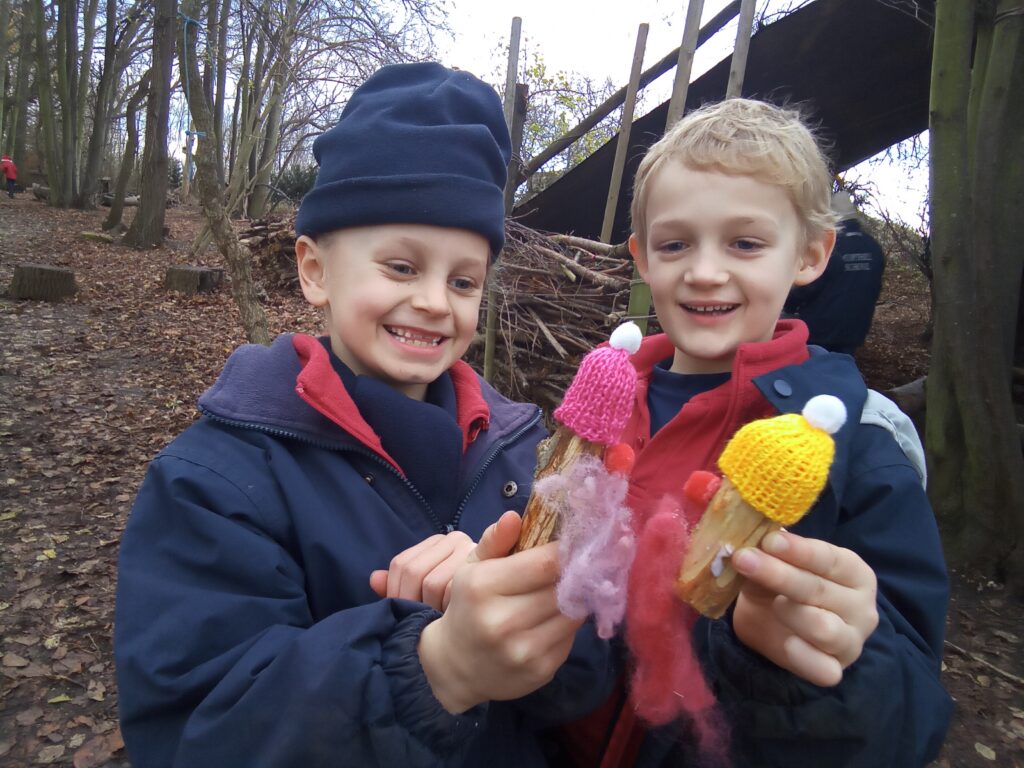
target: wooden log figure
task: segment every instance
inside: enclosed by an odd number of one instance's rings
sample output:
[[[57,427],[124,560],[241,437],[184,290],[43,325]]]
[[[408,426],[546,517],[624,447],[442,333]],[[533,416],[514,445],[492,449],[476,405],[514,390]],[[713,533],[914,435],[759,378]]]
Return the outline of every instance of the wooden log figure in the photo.
[[[709,502],[688,547],[675,587],[677,595],[706,617],[719,618],[738,595],[743,579],[731,566],[730,556],[742,547],[757,547],[765,535],[783,526],[795,524],[811,507],[825,486],[835,450],[832,436],[846,421],[846,411],[841,401],[832,395],[821,395],[810,399],[800,414],[787,414],[751,422],[740,429],[725,447],[717,463],[725,476],[721,479],[707,472],[695,472],[686,483],[685,493],[691,500]]]
[[[538,459],[535,482],[555,474],[566,474],[584,455],[604,459],[607,448],[617,445],[632,409],[636,388],[636,372],[629,358],[639,347],[643,335],[635,324],[629,321],[615,329],[607,346],[592,351],[585,356],[561,404],[552,415],[560,425],[553,435],[538,446]],[[519,551],[544,544],[557,538],[559,523],[557,509],[562,506],[533,491],[527,504],[519,541],[514,551]]]

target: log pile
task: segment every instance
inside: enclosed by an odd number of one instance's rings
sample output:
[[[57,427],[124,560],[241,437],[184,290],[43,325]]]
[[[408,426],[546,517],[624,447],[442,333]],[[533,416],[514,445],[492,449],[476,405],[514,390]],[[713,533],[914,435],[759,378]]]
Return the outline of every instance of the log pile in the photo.
[[[536,403],[549,412],[558,404],[584,354],[607,339],[612,329],[625,318],[633,266],[625,248],[563,235],[546,235],[510,221],[505,248],[490,277],[498,310],[497,346],[495,356],[494,387],[513,399]],[[264,286],[298,291],[294,252],[294,218],[280,221],[253,221],[239,233],[240,240],[250,249],[256,274]],[[481,314],[480,330],[465,359],[479,371],[483,371],[483,319],[486,315],[486,298]]]

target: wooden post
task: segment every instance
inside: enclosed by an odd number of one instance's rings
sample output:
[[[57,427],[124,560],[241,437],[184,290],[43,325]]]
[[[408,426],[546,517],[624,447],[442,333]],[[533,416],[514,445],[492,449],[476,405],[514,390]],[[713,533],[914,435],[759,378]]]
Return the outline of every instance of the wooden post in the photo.
[[[644,56],[649,25],[643,22],[639,25],[632,65],[621,122],[606,204],[601,234],[602,242],[610,243],[628,146],[636,99]]]
[[[685,110],[685,105],[694,55],[697,48],[701,14],[703,10],[703,0],[689,0],[683,36],[679,51],[676,69],[676,75],[666,121],[666,131],[674,125],[682,116]]]
[[[191,179],[192,149],[193,132],[187,129],[186,133],[185,156],[185,161],[183,166],[182,183],[182,193],[181,198],[182,202],[187,202],[190,193]]]
[[[524,83],[518,83],[515,87],[515,97],[510,130],[512,154],[508,167],[508,179],[505,189],[504,202],[506,215],[510,214],[513,206],[515,193],[518,186],[514,180],[522,165],[522,147],[526,113],[528,106],[529,85]]]
[[[511,130],[515,105],[515,98],[522,19],[517,16],[512,20],[505,92],[504,97],[504,111],[506,122]],[[487,292],[487,308],[485,326],[485,337],[483,375],[486,381],[491,382],[494,374],[494,360],[496,341],[497,317],[497,300],[496,291],[489,286]],[[510,173],[506,183],[506,216],[510,208],[510,200],[514,198],[515,180]],[[513,185],[512,194],[507,193],[509,185]]]
[[[739,15],[736,42],[731,60],[729,78],[725,99],[736,98],[741,96],[750,42],[753,20],[756,8],[756,0],[741,0],[741,7]]]

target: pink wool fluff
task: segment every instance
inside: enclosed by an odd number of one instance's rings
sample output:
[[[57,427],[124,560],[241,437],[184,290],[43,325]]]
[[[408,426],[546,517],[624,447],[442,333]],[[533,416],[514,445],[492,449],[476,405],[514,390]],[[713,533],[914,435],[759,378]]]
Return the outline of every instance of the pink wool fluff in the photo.
[[[626,640],[634,659],[631,692],[639,717],[653,725],[664,725],[686,714],[692,719],[702,753],[709,757],[719,757],[725,754],[724,730],[714,705],[715,699],[706,682],[698,659],[693,649],[692,632],[697,617],[695,612],[679,600],[674,591],[674,583],[689,541],[689,531],[683,513],[673,501],[666,499],[655,511],[639,535],[635,560],[629,579]]]
[[[629,510],[624,503],[628,482],[625,476],[608,472],[600,460],[584,456],[565,473],[552,475],[541,480],[535,486],[535,492],[558,512],[560,521],[559,548],[562,575],[555,591],[560,611],[569,618],[582,619],[593,614],[599,636],[605,639],[612,638],[626,611],[627,579],[635,548]]]
[[[630,351],[608,346],[593,350],[584,357],[577,372],[564,397],[562,403],[554,412],[555,419],[578,435],[591,442],[606,445],[617,443],[632,411],[637,383],[636,371],[629,359]]]

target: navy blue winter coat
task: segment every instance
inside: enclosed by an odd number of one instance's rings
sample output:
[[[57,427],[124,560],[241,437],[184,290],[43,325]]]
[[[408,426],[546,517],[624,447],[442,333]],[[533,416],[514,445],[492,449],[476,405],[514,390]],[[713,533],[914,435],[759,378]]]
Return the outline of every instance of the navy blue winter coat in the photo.
[[[837,239],[828,264],[823,274],[810,284],[793,288],[787,298],[785,312],[804,321],[809,328],[809,342],[832,351],[851,354],[863,344],[869,332],[880,291],[885,263],[881,247],[869,234],[863,231],[858,221],[852,219],[842,222],[837,231]]]
[[[447,713],[433,696],[417,658],[420,630],[441,614],[418,602],[377,598],[368,585],[370,571],[387,566],[393,556],[433,534],[448,530],[394,463],[350,400],[321,343],[307,336],[281,336],[270,347],[244,346],[232,355],[215,385],[199,399],[203,417],[165,448],[151,464],[128,523],[121,546],[115,637],[122,730],[134,768],[177,766],[184,768],[467,765],[510,766],[544,765],[538,733],[546,727],[586,713],[606,697],[616,676],[607,647],[587,624],[579,631],[571,656],[550,684],[520,701],[484,703],[458,716]],[[505,509],[523,510],[532,483],[536,443],[545,435],[537,407],[506,401],[462,363],[451,370],[465,442],[458,507],[450,526],[476,539]],[[409,435],[429,449],[429,435]]]

